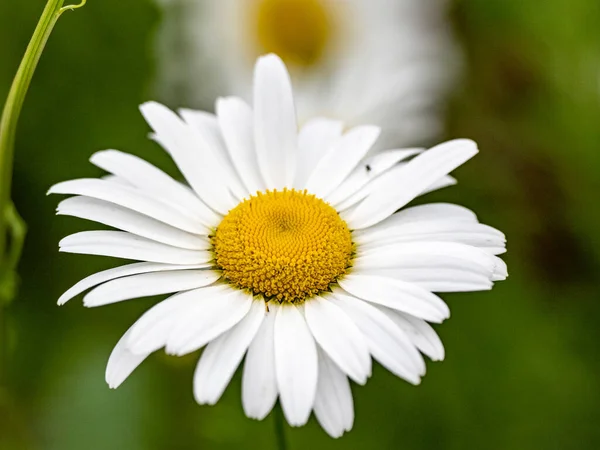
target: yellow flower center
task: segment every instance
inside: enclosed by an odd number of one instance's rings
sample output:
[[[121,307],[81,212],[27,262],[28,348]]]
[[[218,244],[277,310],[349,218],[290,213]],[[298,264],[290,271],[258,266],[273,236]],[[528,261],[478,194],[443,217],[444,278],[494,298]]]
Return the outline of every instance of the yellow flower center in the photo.
[[[261,0],[257,3],[255,20],[258,44],[262,53],[276,53],[288,64],[304,66],[309,66],[318,62],[323,55],[330,41],[333,26],[331,14],[323,0]]]
[[[255,294],[262,294],[268,299],[298,303],[325,290],[347,271],[350,264],[353,251],[351,232],[334,208],[315,196],[303,191],[287,190],[260,192],[239,204],[227,214],[217,228],[212,240],[217,264],[222,271],[225,279],[240,289],[249,289]]]

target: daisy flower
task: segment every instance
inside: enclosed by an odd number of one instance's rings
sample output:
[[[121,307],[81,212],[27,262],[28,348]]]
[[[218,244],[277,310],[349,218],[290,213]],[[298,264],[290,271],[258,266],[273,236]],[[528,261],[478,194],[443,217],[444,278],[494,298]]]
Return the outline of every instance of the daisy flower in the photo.
[[[246,99],[251,98],[252,86],[249,82],[256,56],[272,52],[278,54],[288,66],[294,83],[296,102],[300,124],[315,116],[334,118],[352,126],[368,123],[381,124],[386,132],[384,138],[395,145],[414,145],[435,136],[441,128],[439,111],[457,71],[457,52],[446,18],[446,0],[221,0],[217,1],[161,0],[165,5],[165,20],[159,35],[159,85],[163,98],[184,99],[187,104],[206,105],[220,92],[232,92]],[[202,83],[198,83],[198,73],[205,74]]]
[[[140,109],[153,131],[152,136],[170,154],[188,183],[179,182],[140,158],[111,149],[93,154],[91,162],[111,174],[101,179],[78,179],[53,185],[49,193],[75,195],[60,202],[57,213],[95,221],[122,231],[87,231],[68,236],[59,243],[61,252],[101,255],[140,261],[90,275],[60,297],[59,305],[91,288],[82,301],[89,308],[141,297],[175,293],[143,314],[121,338],[109,358],[105,379],[111,388],[117,388],[144,359],[161,348],[174,355],[186,355],[205,346],[194,374],[193,391],[198,404],[216,404],[244,357],[242,400],[244,411],[250,418],[264,419],[278,399],[291,426],[305,425],[312,411],[326,432],[336,438],[353,427],[354,413],[350,381],[364,385],[371,374],[372,358],[411,384],[418,384],[425,371],[424,354],[434,360],[444,359],[444,347],[429,322],[440,323],[450,315],[447,305],[434,292],[490,290],[494,281],[506,278],[506,266],[496,255],[505,251],[504,234],[479,222],[471,211],[453,204],[431,204],[403,208],[418,195],[455,183],[448,173],[478,153],[475,142],[456,139],[425,151],[417,148],[389,150],[364,158],[381,131],[376,126],[360,126],[344,131],[340,123],[317,117],[298,129],[290,77],[281,59],[270,54],[258,60],[255,71],[253,108],[237,97],[219,98],[215,115],[187,109],[176,113],[157,103],[145,103]]]

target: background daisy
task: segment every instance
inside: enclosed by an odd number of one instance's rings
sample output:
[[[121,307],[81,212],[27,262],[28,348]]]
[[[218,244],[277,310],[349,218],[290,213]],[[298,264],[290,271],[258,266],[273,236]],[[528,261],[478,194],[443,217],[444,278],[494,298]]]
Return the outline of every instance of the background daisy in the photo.
[[[387,129],[381,143],[392,142],[396,145],[420,145],[438,134],[441,127],[440,116],[448,89],[458,65],[457,54],[446,18],[446,0],[344,0],[223,0],[217,1],[163,0],[165,19],[158,36],[159,64],[158,85],[163,98],[184,104],[208,106],[217,95],[231,93],[250,100],[252,67],[257,56],[273,51],[282,57],[290,69],[294,83],[300,124],[312,117],[323,116],[343,121],[349,126],[365,123],[377,123]],[[197,73],[206,73],[200,81]]]

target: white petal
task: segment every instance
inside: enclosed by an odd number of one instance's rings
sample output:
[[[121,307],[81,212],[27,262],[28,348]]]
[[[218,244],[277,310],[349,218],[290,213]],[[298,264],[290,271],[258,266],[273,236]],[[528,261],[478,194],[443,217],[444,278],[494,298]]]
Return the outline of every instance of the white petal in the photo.
[[[274,341],[274,326],[276,314],[279,308],[278,304],[270,303],[268,312],[248,350],[244,366],[242,385],[242,403],[245,414],[250,418],[261,420],[265,418],[273,408],[277,398],[277,390],[275,370]]]
[[[456,222],[477,222],[477,216],[470,210],[462,206],[445,203],[432,203],[430,204],[420,205],[400,210],[383,221],[371,227],[353,232],[354,235],[361,238],[372,235],[376,236],[385,235],[387,229],[392,228],[409,223],[440,220],[444,220]]]
[[[317,386],[314,409],[315,415],[320,424],[323,428],[331,437],[336,438],[341,437],[345,431],[349,431],[352,428],[354,420],[354,411],[352,393],[348,379],[336,365],[323,351],[319,351],[319,376]]]
[[[242,99],[235,97],[219,98],[216,103],[216,108],[219,125],[225,141],[229,154],[237,172],[250,194],[265,190],[265,184],[261,176],[258,164],[254,141],[253,116],[251,108]]]
[[[371,360],[368,347],[359,329],[349,317],[334,303],[317,296],[304,303],[306,321],[316,341],[329,356],[351,379],[360,384],[365,384],[371,373]]]
[[[291,185],[292,180],[295,170],[297,147],[297,123],[290,77],[284,64],[278,56],[271,54],[260,58],[256,63],[254,77],[254,97],[255,141],[259,167],[268,189],[281,189]]]
[[[504,234],[493,228],[480,223],[439,219],[438,220],[418,221],[399,223],[395,226],[376,231],[368,232],[370,228],[365,230],[364,234],[356,237],[356,242],[362,249],[386,246],[392,244],[403,242],[430,241],[441,242],[449,241],[466,244],[486,250],[493,254],[499,249],[504,250],[506,240]]]
[[[105,380],[111,389],[115,389],[121,385],[125,380],[147,357],[150,353],[135,354],[128,350],[127,346],[127,342],[129,338],[132,327],[127,331],[115,346],[109,358],[105,374]]]
[[[59,242],[60,252],[108,256],[119,258],[171,264],[199,264],[208,262],[214,258],[209,251],[202,250],[190,250],[173,247],[159,243],[124,232],[116,231],[87,231],[74,234],[64,238]]]
[[[298,156],[296,172],[293,184],[295,188],[303,188],[306,182],[318,163],[339,138],[341,138],[343,130],[343,122],[324,118],[315,118],[305,123],[300,130],[298,137]]]
[[[305,188],[310,192],[321,198],[325,197],[341,184],[344,179],[348,176],[363,158],[373,145],[377,139],[380,133],[380,128],[373,126],[360,126],[352,129],[345,134],[338,141],[324,156],[318,163],[314,170],[308,178]]]
[[[110,174],[109,174],[99,177],[103,180],[120,184],[132,187],[133,185],[125,179],[121,177]]]
[[[431,149],[416,157],[404,166],[398,176],[393,178],[382,184],[364,200],[348,219],[353,229],[359,229],[371,226],[383,220],[405,205],[438,180],[461,165],[477,153],[477,146],[473,141],[462,139],[447,142]]]
[[[47,194],[61,194],[82,195],[110,202],[132,210],[188,232],[199,234],[207,234],[209,229],[199,221],[194,220],[187,215],[174,208],[167,203],[163,202],[136,188],[121,184],[99,179],[79,179],[59,183],[51,187]]]
[[[346,210],[353,206],[359,207],[359,202],[368,197],[373,193],[381,190],[382,186],[386,186],[393,182],[396,182],[404,176],[405,168],[408,163],[400,162],[390,169],[375,177],[353,194],[337,204],[335,208],[339,211],[344,211],[344,217],[352,217]],[[423,195],[438,189],[456,184],[456,180],[448,175],[437,180],[431,185],[419,192],[417,196]]]
[[[497,257],[493,257],[494,264],[493,273],[491,279],[493,281],[498,281],[505,280],[508,276],[508,271],[506,263],[501,259]]]
[[[145,273],[177,270],[196,269],[204,268],[207,264],[193,265],[178,265],[143,262],[130,264],[110,269],[90,275],[77,283],[65,292],[59,299],[57,303],[61,305],[88,289],[105,282],[122,277],[138,274]]]
[[[434,361],[440,361],[444,359],[445,353],[443,344],[436,332],[428,323],[423,320],[407,314],[384,307],[379,308],[398,326],[407,334],[416,347]]]
[[[84,298],[84,305],[88,307],[96,307],[131,299],[164,294],[189,290],[207,286],[218,280],[221,276],[221,272],[205,269],[199,269],[140,274],[117,279],[103,284],[89,292]]]
[[[405,332],[394,324],[392,320],[375,307],[363,301],[336,291],[333,296],[337,305],[341,307],[354,321],[363,333],[368,344],[371,354],[385,367],[391,372],[413,384],[419,384],[421,375],[425,374],[425,364],[422,357]]]
[[[276,379],[282,407],[285,416],[290,426],[301,426],[307,422],[314,403],[317,384],[318,369],[317,348],[311,333],[301,312],[296,306],[284,304],[279,309],[275,320],[274,333]]]
[[[226,178],[223,182],[227,184],[233,195],[239,200],[247,197],[250,193],[244,186],[234,167],[228,153],[225,142],[222,135],[217,118],[214,114],[202,111],[187,109],[180,109],[179,113],[184,120],[191,126],[196,129],[209,145],[212,153],[215,157]]]
[[[213,341],[209,343],[203,352],[194,375],[194,394],[196,401],[200,404],[214,404],[219,400],[257,332],[265,316],[265,301],[260,298],[254,300],[251,308],[247,315],[236,325],[230,330],[224,333]]]
[[[211,248],[207,238],[181,230],[144,215],[109,202],[88,197],[77,196],[66,199],[59,203],[57,210],[57,215],[67,215],[97,222],[143,237],[172,246],[195,250],[203,250]]]
[[[354,296],[373,303],[378,304],[402,311],[432,322],[440,322],[449,317],[450,313],[448,306],[436,295],[414,284],[390,278],[370,275],[360,275],[350,274],[337,281],[340,286],[346,291]]]
[[[428,268],[432,270],[442,267],[472,272],[484,275],[491,280],[496,271],[506,274],[505,264],[497,257],[487,252],[472,246],[453,242],[435,242],[410,242],[391,244],[384,247],[360,250],[354,261],[354,267],[360,270],[372,270],[378,268]]]
[[[212,227],[219,223],[219,216],[207,207],[191,190],[148,162],[136,156],[115,150],[107,150],[95,153],[90,159],[93,164],[115,175],[117,180],[122,180],[131,185],[150,193],[160,199],[165,200],[172,206],[200,221],[208,227]]]
[[[166,345],[167,340],[174,327],[181,318],[187,316],[189,312],[200,298],[208,296],[215,295],[223,290],[220,286],[218,287],[212,287],[202,288],[182,293],[176,294],[154,306],[143,314],[133,326],[127,342],[127,347],[132,353],[139,354],[150,353],[159,349]]]
[[[252,295],[246,292],[225,285],[223,291],[216,292],[211,295],[204,294],[198,297],[196,302],[186,315],[178,320],[167,341],[166,352],[174,355],[181,356],[195,351],[236,325],[248,312],[252,304]]]
[[[457,184],[457,180],[453,177],[449,175],[440,178],[432,184],[430,185],[419,193],[418,196],[424,195],[431,192],[447,187],[453,186]]]
[[[352,172],[325,200],[334,206],[344,201],[354,194],[371,181],[391,168],[399,162],[411,156],[421,153],[424,149],[400,149],[398,150],[390,150],[379,153],[362,161]]]
[[[404,222],[441,219],[469,221],[477,221],[477,217],[475,213],[468,208],[458,205],[446,203],[429,203],[431,204],[419,205],[404,209],[395,214],[388,219],[375,226],[376,227],[395,220]]]
[[[155,133],[154,137],[170,154],[180,170],[195,191],[205,203],[219,213],[226,214],[236,203],[231,194],[227,182],[227,176],[214,153],[210,143],[205,136],[182,120],[173,112],[164,106],[154,102],[149,102],[141,105],[140,110]]]
[[[362,267],[362,265],[353,267],[353,273],[357,274],[374,275],[398,279],[407,282],[413,283],[431,292],[465,292],[489,290],[493,287],[493,283],[487,275],[477,272],[445,267],[443,260],[437,265],[432,265],[425,267],[405,267],[383,268],[370,269]]]
[[[180,108],[177,112],[188,124],[212,134],[211,139],[217,140],[221,139],[220,132],[216,115],[206,111],[189,109],[187,108]]]

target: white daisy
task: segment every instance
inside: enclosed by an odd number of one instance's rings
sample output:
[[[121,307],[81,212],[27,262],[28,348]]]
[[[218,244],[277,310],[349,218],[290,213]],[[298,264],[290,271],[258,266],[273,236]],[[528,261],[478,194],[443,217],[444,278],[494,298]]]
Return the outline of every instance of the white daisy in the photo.
[[[446,19],[446,0],[218,0],[161,0],[165,5],[165,20],[159,35],[159,85],[163,97],[205,105],[221,92],[232,92],[245,98],[251,98],[252,85],[248,82],[257,56],[272,52],[278,54],[290,68],[300,123],[317,115],[344,121],[349,127],[365,123],[376,123],[384,126],[386,139],[396,145],[414,145],[437,134],[441,126],[439,114],[445,96],[457,70],[457,52]]]
[[[425,151],[418,149],[389,150],[364,159],[380,132],[376,126],[359,126],[344,133],[338,121],[311,119],[298,132],[290,78],[281,59],[271,54],[256,63],[253,108],[234,96],[217,100],[217,115],[183,109],[178,114],[157,103],[145,103],[140,109],[153,130],[153,137],[172,157],[190,185],[179,182],[138,157],[110,149],[93,154],[91,162],[111,174],[103,179],[80,179],[58,183],[49,193],[76,195],[60,202],[57,213],[95,221],[123,231],[86,231],[66,237],[59,243],[62,252],[102,255],[141,261],[97,273],[77,283],[59,299],[59,305],[90,288],[83,303],[91,307],[152,295],[177,293],[149,309],[123,336],[110,356],[106,373],[107,384],[116,389],[147,356],[163,347],[172,355],[184,355],[206,346],[194,373],[193,392],[200,405],[217,403],[244,356],[242,404],[249,418],[264,419],[279,398],[287,421],[295,427],[306,423],[312,411],[327,433],[337,438],[352,427],[354,412],[349,379],[363,385],[371,374],[371,357],[409,383],[418,384],[426,369],[420,351],[434,360],[444,359],[444,346],[428,322],[440,323],[450,315],[447,305],[434,292],[490,290],[494,281],[506,278],[506,266],[496,255],[505,251],[504,234],[479,222],[471,211],[452,204],[431,204],[401,209],[420,194],[455,183],[447,174],[478,153],[474,141],[454,140]]]

